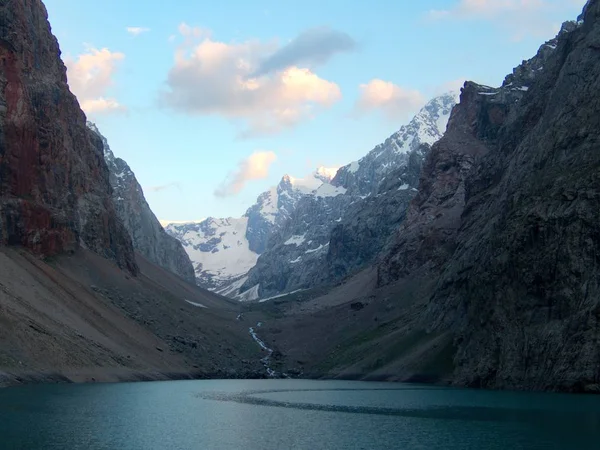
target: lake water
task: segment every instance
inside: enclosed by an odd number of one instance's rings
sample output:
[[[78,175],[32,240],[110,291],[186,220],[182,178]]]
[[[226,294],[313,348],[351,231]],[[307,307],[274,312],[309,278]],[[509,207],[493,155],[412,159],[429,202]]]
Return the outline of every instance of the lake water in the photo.
[[[440,388],[417,385],[329,381],[275,380],[213,380],[201,381],[76,385],[45,385],[0,389],[0,449],[162,449],[461,449],[600,449],[600,397],[556,394],[498,392]]]

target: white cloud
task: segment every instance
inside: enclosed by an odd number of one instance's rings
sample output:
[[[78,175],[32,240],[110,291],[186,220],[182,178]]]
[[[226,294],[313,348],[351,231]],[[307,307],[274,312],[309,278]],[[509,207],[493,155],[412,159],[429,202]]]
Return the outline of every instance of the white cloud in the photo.
[[[424,97],[419,91],[406,89],[393,83],[379,79],[373,79],[367,83],[360,85],[360,95],[355,105],[355,112],[362,113],[378,110],[384,113],[389,119],[394,120],[405,118],[408,114],[413,112],[423,105],[425,101]]]
[[[128,33],[135,37],[139,36],[139,35],[150,31],[150,28],[142,27],[127,27],[126,30]]]
[[[174,64],[168,75],[166,90],[161,93],[160,100],[162,105],[189,115],[219,115],[232,119],[240,120],[249,127],[241,134],[246,136],[250,135],[274,133],[312,117],[318,110],[328,108],[341,99],[341,92],[337,84],[321,78],[310,70],[292,65],[270,73],[257,76],[252,75],[268,57],[276,52],[279,47],[273,42],[263,42],[256,40],[230,44],[213,40],[208,31],[182,24],[178,30],[186,41],[176,52]]]
[[[100,113],[114,111],[123,111],[127,109],[118,103],[115,99],[108,99],[101,97],[94,99],[90,99],[81,101],[80,105],[83,110],[88,114]]]
[[[117,111],[126,109],[115,99],[106,97],[108,90],[113,84],[113,77],[119,62],[125,58],[124,53],[112,52],[106,48],[100,50],[88,46],[86,53],[79,55],[77,59],[65,58],[65,64],[67,68],[68,82],[71,90],[77,97],[83,110],[89,114]]]
[[[219,188],[215,190],[214,195],[218,197],[226,197],[234,195],[242,191],[248,181],[263,179],[268,178],[270,166],[274,163],[277,158],[276,154],[271,151],[256,151],[247,158],[239,162],[237,168],[228,175],[227,179],[223,182]]]

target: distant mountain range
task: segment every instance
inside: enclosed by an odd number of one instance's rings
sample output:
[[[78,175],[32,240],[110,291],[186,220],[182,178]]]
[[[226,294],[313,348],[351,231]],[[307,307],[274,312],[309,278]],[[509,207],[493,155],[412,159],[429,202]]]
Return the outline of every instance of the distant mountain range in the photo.
[[[193,263],[198,285],[226,295],[235,296],[239,288],[246,280],[245,276],[256,263],[259,256],[266,248],[269,237],[284,225],[295,209],[297,202],[306,195],[326,196],[333,195],[342,189],[331,186],[330,181],[338,170],[321,167],[308,177],[301,179],[285,175],[278,185],[263,193],[258,197],[256,203],[249,208],[242,218],[208,218],[199,222],[183,223],[171,223],[166,226],[166,231],[181,242]]]
[[[436,97],[426,104],[411,121],[359,160],[340,168],[319,168],[308,177],[300,179],[285,175],[278,185],[263,193],[241,218],[209,218],[197,223],[171,223],[166,226],[166,231],[181,242],[193,263],[198,284],[213,291],[242,300],[255,300],[313,286],[318,283],[333,279],[369,262],[383,244],[389,228],[403,217],[403,213],[418,186],[418,177],[422,161],[430,146],[443,136],[452,108],[458,100],[458,93],[453,92]],[[369,232],[379,235],[373,240],[360,242],[369,247],[360,253],[365,257],[351,263],[335,261],[342,253],[329,254],[330,237],[334,228],[351,229],[355,215],[347,212],[360,210],[362,205],[371,205],[375,198],[381,204],[383,197],[396,206],[394,213],[386,217],[386,224],[379,224]],[[327,259],[332,261],[331,267],[327,266]]]

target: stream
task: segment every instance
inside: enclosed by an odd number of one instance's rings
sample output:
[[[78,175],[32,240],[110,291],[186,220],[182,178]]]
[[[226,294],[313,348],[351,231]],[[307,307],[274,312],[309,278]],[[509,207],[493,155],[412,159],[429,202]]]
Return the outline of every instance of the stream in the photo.
[[[267,372],[268,376],[272,378],[277,377],[277,373],[270,367],[270,360],[273,353],[273,349],[269,348],[258,336],[254,328],[255,327],[250,327],[249,332],[254,341],[265,351],[267,352],[267,355],[260,359]],[[256,327],[259,328],[262,326],[262,322],[258,322]]]

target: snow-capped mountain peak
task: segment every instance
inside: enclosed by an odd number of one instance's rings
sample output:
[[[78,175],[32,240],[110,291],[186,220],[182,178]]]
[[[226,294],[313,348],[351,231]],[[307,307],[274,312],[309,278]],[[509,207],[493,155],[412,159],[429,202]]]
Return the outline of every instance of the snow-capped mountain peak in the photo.
[[[319,167],[309,175],[299,178],[285,174],[277,185],[262,193],[241,219],[208,219],[200,224],[168,225],[167,231],[181,240],[194,263],[199,284],[222,294],[248,300],[267,295],[283,286],[290,287],[301,279],[289,280],[281,285],[269,282],[267,274],[275,275],[284,269],[290,273],[303,273],[312,278],[312,272],[301,268],[311,267],[316,270],[327,254],[331,229],[342,220],[349,207],[377,194],[380,186],[386,191],[398,192],[404,206],[418,183],[418,167],[411,167],[424,158],[427,147],[439,139],[445,131],[450,113],[458,98],[458,93],[450,93],[435,98],[425,105],[412,120],[362,158],[341,168]],[[392,171],[398,179],[393,179]],[[292,265],[294,270],[287,270]],[[292,242],[296,245],[285,245]]]
[[[353,162],[339,169],[331,184],[346,188],[353,193],[364,195],[370,195],[376,193],[380,181],[392,170],[405,163],[409,152],[414,151],[424,144],[431,145],[441,138],[445,131],[452,109],[459,99],[460,93],[453,91],[432,99],[419,111],[409,123],[400,127],[400,129],[358,161]]]
[[[255,265],[258,255],[250,250],[246,234],[248,217],[219,219],[210,217],[199,223],[177,224],[173,223],[167,226],[165,230],[171,235],[177,238],[183,245],[193,263],[198,283],[205,287],[219,289],[222,285],[236,281]]]

